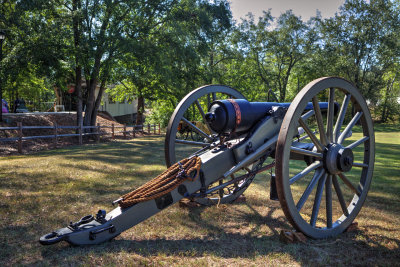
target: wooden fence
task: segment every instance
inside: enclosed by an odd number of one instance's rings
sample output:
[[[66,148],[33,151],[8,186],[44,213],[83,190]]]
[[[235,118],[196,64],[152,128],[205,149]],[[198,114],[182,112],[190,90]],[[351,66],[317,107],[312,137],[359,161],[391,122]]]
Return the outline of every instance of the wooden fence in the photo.
[[[78,142],[81,146],[83,143],[83,136],[94,135],[97,143],[102,136],[110,135],[112,139],[115,139],[116,135],[122,133],[122,135],[125,139],[132,134],[132,138],[136,138],[136,133],[140,133],[145,134],[147,129],[147,133],[150,134],[152,133],[157,134],[157,127],[158,129],[158,134],[161,134],[161,128],[160,124],[135,125],[129,126],[125,125],[121,126],[117,126],[113,124],[110,126],[100,125],[98,122],[97,126],[66,126],[58,125],[55,123],[51,126],[23,126],[21,122],[18,122],[16,127],[0,127],[0,131],[11,130],[17,130],[17,137],[5,138],[0,138],[0,142],[17,142],[18,146],[18,152],[22,153],[23,140],[54,138],[54,144],[57,145],[58,139],[64,137],[78,137]],[[53,130],[55,134],[49,135],[23,136],[23,130],[29,130],[38,129],[46,129]],[[59,133],[59,129],[66,129],[77,130],[78,133],[69,133],[67,134]],[[107,128],[111,128],[111,132],[100,131],[102,130]],[[91,132],[84,132],[88,129],[95,129]],[[122,131],[117,131],[117,129],[122,129]]]

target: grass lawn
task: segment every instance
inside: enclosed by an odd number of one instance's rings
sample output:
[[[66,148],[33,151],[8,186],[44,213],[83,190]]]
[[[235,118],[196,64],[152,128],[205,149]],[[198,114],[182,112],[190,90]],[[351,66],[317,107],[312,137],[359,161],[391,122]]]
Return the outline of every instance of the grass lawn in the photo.
[[[247,201],[242,203],[204,208],[182,209],[175,205],[120,235],[115,240],[100,245],[83,247],[73,247],[64,242],[51,246],[43,247],[37,242],[40,236],[89,214],[95,214],[98,209],[112,210],[111,201],[157,175],[165,169],[162,137],[146,137],[128,141],[119,141],[95,145],[77,146],[24,156],[0,158],[0,266],[15,265],[107,265],[166,265],[237,265],[241,266],[258,265],[399,265],[400,258],[400,126],[377,125],[376,129],[376,159],[374,177],[368,197],[358,217],[359,230],[342,234],[336,238],[321,240],[310,240],[305,244],[285,245],[279,241],[280,229],[292,229],[282,212],[279,202],[269,200],[269,180],[265,174],[258,174],[253,183],[245,193]]]

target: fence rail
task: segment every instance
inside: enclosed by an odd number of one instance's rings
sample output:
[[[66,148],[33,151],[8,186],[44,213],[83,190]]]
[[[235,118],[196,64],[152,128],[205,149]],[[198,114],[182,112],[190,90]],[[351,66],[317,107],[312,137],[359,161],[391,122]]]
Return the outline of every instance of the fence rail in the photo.
[[[147,128],[147,134],[157,134],[157,127],[158,129],[158,134],[161,134],[161,128],[160,124],[154,124],[130,125],[132,126],[122,125],[123,126],[113,124],[110,126],[97,124],[97,126],[71,126],[57,125],[55,122],[53,126],[23,126],[21,122],[18,122],[16,127],[0,127],[0,131],[13,130],[17,130],[17,137],[4,138],[0,138],[0,142],[17,142],[18,146],[18,152],[22,153],[23,140],[54,138],[54,143],[57,147],[58,138],[65,137],[78,137],[78,142],[81,146],[83,143],[83,136],[96,135],[96,141],[97,143],[102,136],[111,135],[111,139],[115,139],[116,134],[121,134],[122,132],[124,138],[128,138],[132,133],[132,138],[136,138],[136,133],[140,133],[145,134],[145,128]],[[53,129],[54,134],[50,135],[46,135],[24,136],[23,130],[32,130],[34,129]],[[59,129],[73,129],[78,130],[78,133],[67,133],[69,134],[59,133]],[[110,129],[111,127],[111,132],[102,132],[101,129]],[[94,129],[94,132],[84,132],[88,129]],[[116,129],[120,129],[124,129],[121,131],[116,131]]]

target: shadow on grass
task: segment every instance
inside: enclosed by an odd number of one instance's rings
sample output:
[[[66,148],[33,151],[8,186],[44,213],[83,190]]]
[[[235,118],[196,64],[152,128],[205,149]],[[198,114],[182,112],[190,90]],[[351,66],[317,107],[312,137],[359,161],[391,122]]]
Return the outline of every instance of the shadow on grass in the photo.
[[[376,142],[375,145],[375,151],[376,155],[375,163],[379,163],[382,164],[386,167],[392,169],[393,167],[396,168],[400,168],[400,166],[396,164],[400,158],[399,152],[400,146],[399,144],[391,144]]]
[[[368,195],[367,200],[374,206],[380,209],[387,210],[390,212],[394,211],[400,213],[400,205],[398,205],[400,198],[400,185],[399,181],[400,167],[400,156],[399,158],[400,145],[396,144],[389,144],[377,142],[375,149],[376,153],[375,160],[374,172],[369,193],[378,193],[380,197]]]
[[[204,208],[191,209],[188,218],[188,223],[195,225],[195,232],[205,228],[211,233],[201,238],[186,238],[173,240],[164,238],[137,240],[116,239],[99,245],[82,247],[77,247],[62,245],[42,249],[42,257],[46,260],[52,261],[56,252],[57,257],[65,259],[77,257],[84,258],[90,255],[98,255],[104,258],[121,252],[136,254],[145,257],[164,256],[196,258],[212,255],[216,257],[228,259],[239,258],[254,259],[259,256],[266,256],[277,257],[273,254],[284,253],[290,255],[294,260],[302,265],[316,264],[365,265],[371,264],[371,253],[373,253],[373,264],[380,265],[397,264],[400,257],[397,249],[390,249],[382,245],[382,243],[394,242],[400,248],[400,241],[392,238],[371,234],[366,231],[359,230],[355,232],[345,233],[336,238],[321,240],[310,240],[305,244],[294,244],[286,245],[279,241],[279,230],[283,228],[291,228],[283,217],[271,218],[276,208],[271,209],[266,216],[261,216],[250,204],[242,204],[249,207],[253,213],[240,215],[234,220],[242,220],[248,224],[253,223],[269,227],[273,234],[268,236],[254,234],[255,230],[244,234],[238,233],[226,233],[222,228],[200,218]]]
[[[133,252],[143,256],[149,256],[161,254],[169,256],[183,256],[198,257],[207,254],[211,254],[220,257],[228,258],[241,257],[250,258],[256,255],[266,255],[271,252],[276,251],[276,244],[282,247],[279,242],[279,233],[278,228],[284,227],[289,228],[290,226],[284,221],[282,217],[275,219],[270,216],[276,209],[271,209],[267,216],[262,216],[253,208],[247,204],[243,204],[251,208],[252,215],[238,214],[236,219],[241,220],[246,224],[254,223],[261,224],[266,224],[273,232],[273,236],[254,236],[254,231],[245,234],[235,233],[226,233],[222,226],[218,226],[209,221],[202,219],[201,215],[205,208],[202,207],[190,209],[186,220],[183,226],[193,227],[196,232],[206,228],[208,234],[206,237],[175,240],[168,240],[164,238],[160,238],[147,240],[128,240],[118,239],[98,245],[82,247],[65,246],[52,247],[51,252],[43,248],[42,255],[45,258],[52,258],[54,252],[67,255],[72,256],[76,253],[77,255],[96,253],[111,253],[123,251],[128,252]]]
[[[400,125],[398,124],[384,124],[376,123],[375,122],[374,127],[375,132],[397,132],[397,134],[400,130]]]
[[[292,229],[284,216],[275,218],[271,215],[280,208],[271,206],[265,216],[259,213],[260,205],[269,205],[257,199],[257,205],[247,204],[239,204],[230,211],[232,220],[241,224],[254,226],[250,232],[227,232],[224,227],[227,222],[215,220],[207,220],[203,218],[204,208],[191,209],[181,225],[194,231],[203,231],[209,233],[203,237],[169,239],[165,238],[155,238],[143,240],[130,240],[118,238],[110,242],[91,247],[72,247],[61,243],[51,247],[41,247],[37,249],[44,259],[35,259],[33,265],[59,264],[74,265],[78,263],[93,265],[92,257],[111,257],[120,252],[130,252],[146,257],[161,255],[181,257],[201,257],[210,255],[225,258],[241,258],[254,259],[258,256],[267,256],[282,253],[289,255],[302,265],[317,264],[334,264],[385,265],[398,264],[400,243],[398,239],[393,238],[394,234],[382,235],[375,234],[373,230],[382,230],[388,233],[399,230],[376,226],[351,233],[344,233],[333,239],[310,241],[304,245],[284,245],[279,240],[279,229]],[[15,253],[24,253],[25,242],[31,247],[39,246],[37,240],[44,230],[65,226],[65,217],[55,214],[51,221],[43,221],[49,210],[56,212],[65,205],[77,206],[99,204],[106,199],[113,200],[113,198],[154,177],[157,173],[152,169],[141,170],[140,166],[164,165],[163,144],[160,137],[147,137],[142,140],[73,147],[43,152],[25,157],[42,158],[55,156],[67,159],[68,163],[58,163],[63,170],[86,170],[86,165],[73,163],[89,160],[102,164],[120,165],[124,168],[118,170],[118,177],[115,177],[115,169],[97,168],[91,171],[105,175],[102,179],[90,181],[72,179],[62,173],[56,178],[47,173],[30,173],[24,171],[25,166],[15,166],[15,172],[22,172],[25,176],[11,182],[4,174],[0,175],[0,187],[5,190],[24,190],[37,194],[44,187],[49,190],[35,205],[35,195],[22,195],[12,196],[13,202],[0,204],[0,211],[13,211],[12,217],[15,221],[10,219],[2,220],[3,225],[0,229],[0,262],[4,262]],[[399,162],[398,153],[400,145],[383,143],[376,143],[377,162],[371,190],[379,195],[368,196],[366,204],[376,209],[389,213],[400,213],[399,201],[400,191],[398,180],[400,166],[394,164]],[[69,183],[80,191],[59,195],[51,189]],[[253,183],[260,185],[265,185],[267,178],[260,175]],[[267,227],[270,235],[259,235],[259,227]],[[36,218],[23,216],[19,213],[37,213]],[[240,206],[247,208],[251,212],[240,212]],[[393,243],[393,249],[383,246],[387,243]],[[43,210],[47,202],[51,202],[50,208]],[[132,172],[132,164],[140,167]],[[88,196],[88,200],[84,198],[77,199],[79,195]]]

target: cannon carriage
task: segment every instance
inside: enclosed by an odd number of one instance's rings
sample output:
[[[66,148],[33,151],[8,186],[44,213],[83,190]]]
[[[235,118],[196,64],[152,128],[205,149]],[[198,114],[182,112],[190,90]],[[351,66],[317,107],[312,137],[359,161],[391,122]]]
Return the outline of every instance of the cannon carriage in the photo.
[[[271,192],[276,192],[285,215],[294,228],[312,238],[325,238],[338,235],[350,225],[360,211],[368,192],[372,177],[374,164],[374,136],[372,120],[366,102],[358,90],[346,80],[335,77],[326,77],[312,81],[302,89],[291,103],[261,102],[250,102],[240,93],[232,88],[220,85],[203,86],[186,95],[177,106],[169,122],[165,140],[165,158],[168,169],[153,180],[115,201],[119,206],[108,213],[102,210],[95,216],[86,216],[75,223],[42,236],[39,241],[45,245],[65,241],[77,245],[96,244],[113,238],[133,226],[184,198],[188,198],[203,205],[214,205],[218,203],[231,203],[247,189],[256,176],[267,170],[275,171]],[[184,126],[201,137],[195,139],[182,138],[180,132]],[[186,117],[187,111],[196,109],[201,118],[194,123]]]

